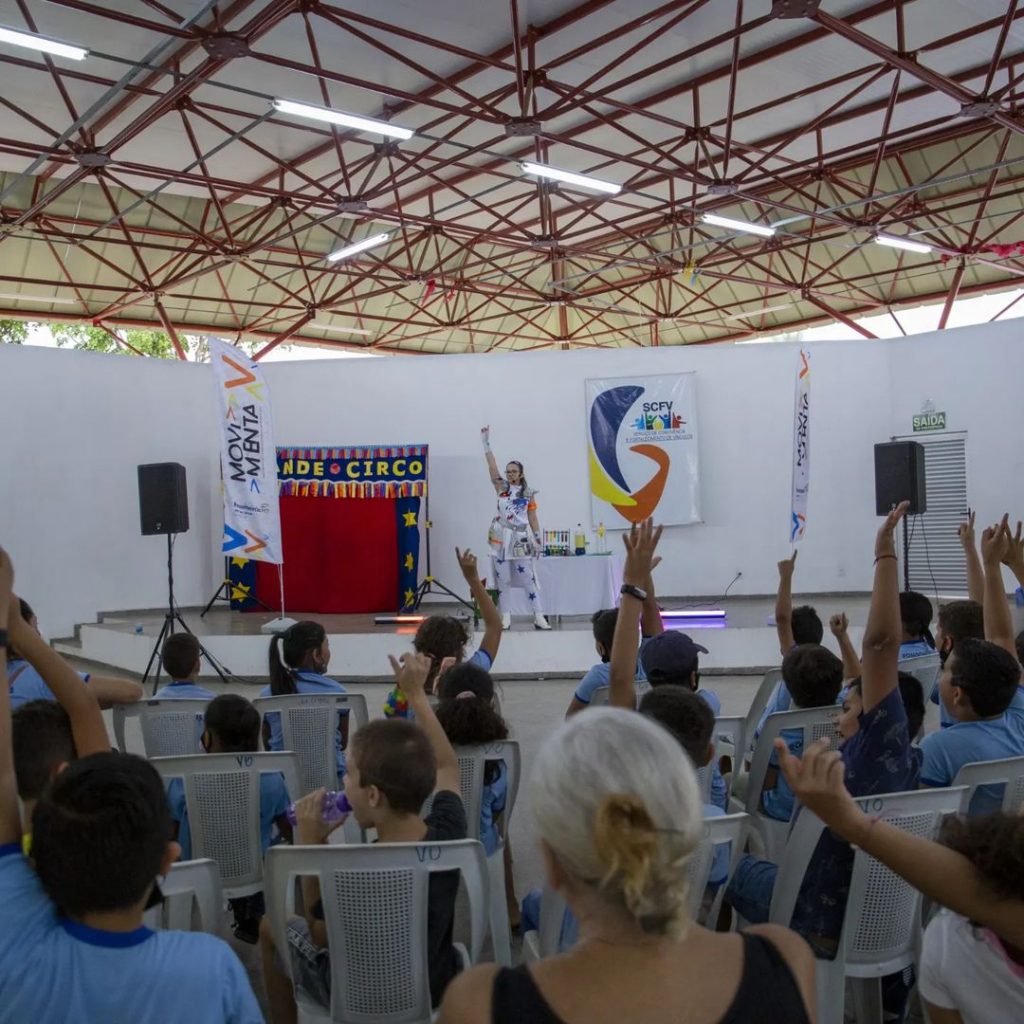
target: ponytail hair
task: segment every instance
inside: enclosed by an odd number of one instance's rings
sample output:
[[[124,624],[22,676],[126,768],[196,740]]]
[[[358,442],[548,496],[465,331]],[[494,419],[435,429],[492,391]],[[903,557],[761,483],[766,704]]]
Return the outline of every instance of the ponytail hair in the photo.
[[[310,620],[304,620],[294,624],[284,632],[275,634],[272,638],[269,651],[269,669],[271,694],[276,696],[297,694],[297,674],[302,668],[309,653],[318,649],[323,643],[326,637],[326,632],[321,624]]]
[[[452,667],[441,677],[439,693],[440,701],[435,710],[439,722],[452,745],[474,745],[495,742],[509,738],[509,728],[496,706],[493,680],[488,672],[479,666],[471,663],[462,663]],[[500,760],[486,762],[484,784],[491,784],[500,771]]]

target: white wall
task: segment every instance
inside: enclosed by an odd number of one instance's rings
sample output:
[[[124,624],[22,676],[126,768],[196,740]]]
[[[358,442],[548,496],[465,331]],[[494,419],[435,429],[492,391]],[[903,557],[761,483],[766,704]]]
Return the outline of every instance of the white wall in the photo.
[[[435,575],[454,585],[459,578],[452,550],[457,543],[483,552],[494,501],[479,445],[478,427],[490,422],[496,457],[522,459],[532,485],[539,489],[541,524],[567,528],[588,518],[583,381],[586,377],[696,370],[704,524],[668,529],[658,583],[662,594],[716,596],[741,569],[733,594],[765,594],[775,590],[775,561],[787,554],[793,388],[797,346],[775,344],[447,357],[412,357],[267,364],[274,403],[278,445],[429,443],[431,450],[431,508]],[[0,430],[0,448],[0,539],[15,555],[23,592],[39,605],[49,632],[59,635],[103,609],[162,605],[164,597],[162,538],[139,537],[135,465],[174,459],[188,466],[192,531],[180,539],[176,556],[181,604],[205,602],[219,576],[215,400],[206,367],[104,355],[2,346]],[[813,344],[812,477],[808,534],[801,548],[797,587],[802,592],[868,589],[875,527],[872,444],[909,431],[911,417],[927,397],[948,413],[950,430],[968,430],[968,476],[972,502],[986,519],[1007,508],[1024,513],[1024,450],[1012,442],[1024,365],[1018,325],[1010,322],[884,342],[819,342]]]

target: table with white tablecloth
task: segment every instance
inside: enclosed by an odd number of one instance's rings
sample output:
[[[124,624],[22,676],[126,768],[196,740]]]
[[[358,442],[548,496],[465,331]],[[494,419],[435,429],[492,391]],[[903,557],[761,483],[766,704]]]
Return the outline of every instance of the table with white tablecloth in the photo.
[[[622,561],[614,554],[594,555],[544,557],[536,559],[535,566],[541,593],[541,604],[545,614],[555,616],[590,615],[599,610],[618,606],[622,576]],[[503,594],[506,608],[514,615],[533,615],[525,589],[513,587]],[[516,563],[530,560],[510,559],[513,578]]]

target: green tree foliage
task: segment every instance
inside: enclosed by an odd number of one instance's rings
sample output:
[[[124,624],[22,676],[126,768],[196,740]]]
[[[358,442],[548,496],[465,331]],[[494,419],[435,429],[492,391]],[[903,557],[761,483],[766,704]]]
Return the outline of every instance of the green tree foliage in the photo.
[[[18,320],[0,320],[0,343],[23,344],[31,329],[42,327],[48,328],[58,347],[130,355],[140,354],[157,358],[176,358],[176,352],[168,334],[159,330],[112,328],[124,344],[120,344],[107,330],[84,322],[58,322],[37,324]],[[189,358],[198,361],[207,361],[208,347],[205,336],[197,335],[179,334],[179,339]],[[266,342],[244,338],[238,345],[250,355],[259,350]]]

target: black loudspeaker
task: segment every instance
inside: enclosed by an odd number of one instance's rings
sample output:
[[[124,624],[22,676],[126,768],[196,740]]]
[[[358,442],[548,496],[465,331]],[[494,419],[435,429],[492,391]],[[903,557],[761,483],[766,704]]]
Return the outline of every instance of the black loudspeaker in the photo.
[[[189,528],[186,475],[185,467],[177,462],[138,465],[138,482],[141,529],[142,535],[173,534],[187,532]]]
[[[926,496],[925,456],[924,447],[916,441],[902,441],[874,445],[876,512],[877,516],[886,516],[893,506],[905,500],[910,502],[909,514],[920,514],[927,511]]]

